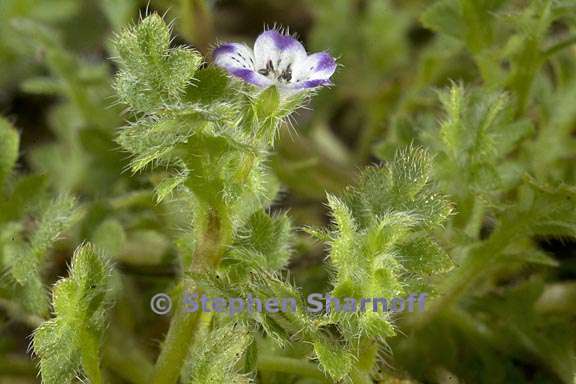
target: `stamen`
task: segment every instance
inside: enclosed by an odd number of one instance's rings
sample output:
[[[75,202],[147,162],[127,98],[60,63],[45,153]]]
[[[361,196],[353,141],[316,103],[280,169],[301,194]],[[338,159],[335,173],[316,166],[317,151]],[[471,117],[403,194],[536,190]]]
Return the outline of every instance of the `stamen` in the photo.
[[[260,69],[259,68],[258,73],[264,75],[264,76],[268,76],[271,73],[275,73],[275,70],[271,60],[269,60],[266,65],[266,68]]]
[[[285,70],[281,73],[278,79],[281,80],[285,80],[286,82],[290,82],[292,78],[291,64],[289,64]]]

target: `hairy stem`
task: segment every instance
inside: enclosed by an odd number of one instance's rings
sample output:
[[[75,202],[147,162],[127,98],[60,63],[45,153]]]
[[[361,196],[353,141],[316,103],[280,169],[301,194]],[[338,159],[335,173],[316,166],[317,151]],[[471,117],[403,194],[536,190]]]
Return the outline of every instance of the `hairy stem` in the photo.
[[[188,351],[196,330],[198,315],[197,313],[188,313],[183,305],[177,305],[175,313],[171,321],[169,330],[164,342],[162,349],[155,366],[152,375],[151,384],[172,384],[177,382],[179,377],[181,368],[187,355]],[[190,281],[185,280],[178,291],[178,296],[187,290],[191,291],[192,286]]]
[[[171,322],[170,327],[152,375],[151,384],[172,384],[177,383],[183,365],[198,328],[200,316],[198,312],[188,314],[184,305],[176,305],[176,311]],[[213,268],[219,264],[225,248],[231,240],[232,236],[231,225],[223,210],[208,208],[204,213],[204,220],[197,224],[202,226],[203,233],[195,251],[195,258],[198,263],[197,268]],[[200,296],[201,292],[194,286],[190,280],[183,280],[178,291],[178,297],[187,292],[194,292]]]

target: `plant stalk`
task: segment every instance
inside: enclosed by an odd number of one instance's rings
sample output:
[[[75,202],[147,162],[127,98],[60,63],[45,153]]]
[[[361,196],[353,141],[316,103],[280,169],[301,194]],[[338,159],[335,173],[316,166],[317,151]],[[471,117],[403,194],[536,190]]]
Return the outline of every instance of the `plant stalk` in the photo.
[[[151,381],[152,384],[173,384],[177,383],[183,365],[198,329],[200,316],[199,312],[188,313],[180,300],[177,306],[159,357],[154,368]],[[222,258],[225,248],[232,239],[232,228],[229,220],[222,210],[218,210],[210,207],[203,211],[203,220],[199,220],[198,224],[202,226],[203,234],[195,252],[195,257],[198,263],[197,268],[209,270],[217,266]],[[185,278],[177,291],[177,296],[181,297],[185,292],[193,292],[201,297],[201,291],[193,285],[192,281]]]

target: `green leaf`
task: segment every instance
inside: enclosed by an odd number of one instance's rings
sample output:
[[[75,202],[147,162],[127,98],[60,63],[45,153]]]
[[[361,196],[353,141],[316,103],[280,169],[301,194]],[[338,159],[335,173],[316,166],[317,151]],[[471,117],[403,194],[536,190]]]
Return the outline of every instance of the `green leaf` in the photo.
[[[534,131],[532,124],[527,119],[516,119],[514,108],[507,94],[496,92],[485,92],[478,90],[466,90],[460,85],[455,85],[440,94],[440,99],[447,114],[440,125],[440,129],[437,133],[438,144],[442,149],[441,155],[437,157],[438,166],[437,177],[443,181],[447,189],[456,196],[464,196],[469,193],[488,193],[504,189],[508,187],[499,172],[504,172],[500,166],[503,158],[512,152],[522,140]]]
[[[522,205],[523,213],[529,217],[526,224],[533,235],[547,236],[570,237],[576,236],[576,188],[565,184],[551,185],[537,182],[536,180],[530,178],[526,178],[527,189],[525,189],[522,201]]]
[[[196,72],[194,84],[187,88],[187,92],[185,98],[186,101],[206,103],[207,104],[222,98],[227,95],[228,86],[229,82],[229,78],[223,69],[213,66],[200,69]]]
[[[229,383],[247,384],[250,382],[249,377],[240,373],[237,369],[238,363],[246,352],[252,342],[252,338],[247,329],[239,325],[229,324],[212,330],[201,343],[196,343],[191,352],[184,371],[184,382],[188,384]]]
[[[493,32],[494,16],[505,0],[440,0],[428,7],[421,17],[421,21],[425,27],[437,32],[448,35],[464,42],[472,53],[477,53],[490,46],[493,42]]]
[[[90,245],[85,243],[75,251],[70,268],[69,277],[58,281],[53,292],[53,302],[55,317],[42,325],[34,332],[33,349],[40,359],[40,370],[43,383],[50,384],[70,384],[81,368],[91,383],[98,384],[102,383],[100,364],[100,347],[103,334],[107,321],[107,313],[114,294],[111,265]]]
[[[354,219],[348,207],[340,200],[334,196],[328,194],[328,202],[335,227],[337,231],[337,237],[333,238],[330,243],[331,248],[330,257],[331,262],[340,270],[343,272],[358,264],[359,259],[356,235],[357,227]],[[344,279],[347,277],[339,276]]]
[[[551,256],[545,252],[541,251],[537,249],[528,249],[522,252],[510,254],[506,254],[503,260],[504,262],[511,261],[525,262],[544,265],[553,267],[557,267],[561,264]]]
[[[313,343],[315,354],[322,369],[335,380],[341,380],[347,376],[352,368],[353,358],[351,354],[333,343],[325,341],[318,341]]]
[[[45,95],[57,95],[63,91],[62,86],[58,81],[48,77],[38,77],[34,78],[31,78],[24,81],[21,86],[22,90],[27,93]]]
[[[119,55],[118,62],[121,69],[115,79],[114,86],[121,101],[131,106],[135,111],[148,113],[165,105],[179,101],[203,60],[197,52],[187,48],[170,48],[170,29],[158,14],[152,14],[136,25],[125,29],[114,39],[114,45]]]
[[[385,167],[371,167],[361,175],[357,186],[348,188],[342,200],[328,194],[328,203],[334,224],[330,233],[323,235],[329,246],[329,258],[334,269],[332,283],[334,287],[331,294],[336,297],[371,298],[378,297],[389,298],[398,297],[407,291],[422,288],[430,277],[444,272],[451,267],[451,261],[446,253],[431,236],[433,231],[445,222],[451,211],[451,207],[445,197],[435,192],[431,179],[432,167],[431,158],[421,149],[410,146],[397,152],[393,160],[387,163]],[[357,344],[362,336],[386,338],[394,334],[393,322],[385,315],[374,315],[368,312],[359,312],[352,314],[341,314],[334,312],[329,315],[331,323],[336,325],[350,345]],[[329,363],[331,359],[330,349],[321,351]]]
[[[80,363],[80,357],[77,349],[74,344],[75,330],[67,326],[59,319],[54,319],[46,322],[35,330],[33,344],[34,351],[40,358],[40,374],[42,378],[42,382],[46,384],[64,384],[71,383],[76,375],[77,368]]]
[[[452,267],[453,263],[446,251],[443,249],[433,240],[420,233],[411,238],[407,241],[399,245],[398,249],[401,256],[400,257],[401,262],[406,269],[412,273],[427,275],[446,271]]]
[[[257,211],[248,220],[245,226],[240,229],[235,247],[231,251],[230,257],[234,259],[242,258],[243,254],[255,261],[257,266],[265,270],[274,271],[279,270],[286,266],[291,253],[290,244],[292,240],[292,230],[289,218],[284,214],[276,216],[271,216],[262,211]],[[245,261],[250,262],[250,260],[245,258]]]
[[[97,334],[88,330],[84,329],[79,332],[80,333],[79,338],[83,341],[80,345],[80,351],[82,366],[87,376],[92,384],[102,384],[102,376],[100,368],[100,345],[101,343]]]
[[[382,217],[391,212],[403,213],[404,217],[411,216],[413,221],[418,221],[422,226],[431,227],[442,225],[451,213],[452,209],[446,198],[436,191],[435,185],[431,182],[432,172],[431,164],[432,160],[424,150],[413,146],[398,150],[393,160],[389,162],[383,167],[368,167],[360,176],[357,186],[350,188],[344,196],[345,202],[352,210],[358,222],[366,226],[377,221],[377,217]]]
[[[48,249],[70,226],[75,218],[76,208],[76,200],[68,196],[64,195],[50,203],[39,219],[39,223],[37,228],[30,238],[30,244],[31,250],[36,258],[40,258]]]

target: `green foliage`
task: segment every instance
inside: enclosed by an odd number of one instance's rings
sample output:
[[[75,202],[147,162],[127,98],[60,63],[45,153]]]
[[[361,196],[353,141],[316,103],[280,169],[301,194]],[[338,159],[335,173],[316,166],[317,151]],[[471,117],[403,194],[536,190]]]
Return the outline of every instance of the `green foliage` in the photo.
[[[342,199],[329,195],[328,202],[333,220],[333,227],[330,233],[323,236],[328,238],[330,262],[334,270],[332,296],[340,298],[385,298],[402,297],[413,292],[423,292],[431,283],[430,277],[448,270],[452,264],[446,252],[431,238],[432,230],[445,223],[452,209],[446,199],[435,191],[430,182],[431,160],[423,150],[413,146],[398,152],[393,161],[383,167],[375,167],[364,172],[357,187],[349,189]],[[395,334],[392,317],[382,310],[350,313],[330,312],[325,322],[337,324],[350,349],[365,337],[385,339]],[[345,352],[322,344],[314,345],[320,364],[334,379],[340,379],[350,372],[351,364],[346,356],[352,354],[352,350]]]
[[[51,4],[38,0],[7,0],[0,4],[0,46],[0,83],[4,86],[10,86],[35,74],[39,69],[37,63],[28,59],[33,53],[26,41],[26,37],[18,33],[14,28],[15,20],[28,19],[49,24],[56,24],[64,22],[78,13],[79,3],[72,0],[59,0]]]
[[[186,48],[168,49],[170,30],[158,15],[150,15],[139,25],[125,31],[118,36],[115,43],[120,56],[118,60],[121,69],[116,80],[116,88],[121,101],[128,103],[134,111],[147,113],[144,117],[122,130],[117,140],[122,147],[132,154],[131,171],[138,172],[149,166],[162,166],[173,170],[158,184],[157,195],[160,201],[168,196],[180,185],[184,184],[203,202],[213,206],[234,205],[241,196],[252,194],[257,198],[269,200],[267,182],[261,163],[265,155],[257,140],[260,135],[251,128],[265,125],[258,120],[246,120],[246,127],[237,124],[245,115],[252,115],[252,108],[260,113],[273,114],[273,110],[262,111],[263,105],[257,100],[268,100],[268,97],[252,98],[228,90],[220,72],[213,69],[199,70],[198,84],[193,84],[194,76],[201,61],[199,54]],[[274,128],[278,125],[278,121],[274,120]],[[150,77],[151,72],[158,77]],[[213,88],[214,81],[219,85]]]
[[[206,335],[206,341],[201,343],[197,343],[192,349],[190,356],[190,366],[185,369],[185,383],[196,384],[236,383],[240,384],[252,382],[248,375],[239,372],[240,362],[252,340],[249,330],[237,324],[229,324],[220,328],[216,328]]]
[[[435,1],[339,0],[222,3],[204,0],[155,0],[148,4],[133,0],[2,0],[0,6],[0,107],[7,118],[0,118],[0,323],[0,381],[31,383],[37,375],[46,383],[153,383],[366,384],[374,382],[573,383],[576,369],[575,299],[573,246],[576,235],[576,170],[574,166],[576,106],[576,7],[569,0],[439,0]],[[251,43],[263,18],[271,22],[279,18],[299,35],[308,52],[329,51],[339,63],[332,88],[288,96],[275,87],[264,89],[245,83],[212,64],[208,52],[221,39]],[[356,298],[428,296],[424,313],[307,311],[309,293]],[[185,313],[181,292],[224,298],[295,299],[296,310]],[[166,317],[151,313],[149,299],[159,292],[170,292],[174,306]],[[35,330],[32,346],[39,364],[38,373],[23,352],[27,343],[20,335]],[[52,313],[46,291],[53,282]],[[118,275],[109,260],[119,263]]]
[[[159,15],[153,14],[134,27],[122,31],[115,40],[115,48],[118,53],[118,63],[124,68],[124,72],[120,72],[115,81],[115,88],[121,101],[131,106],[135,111],[147,113],[177,101],[191,81],[202,60],[199,54],[189,49],[181,48],[169,49],[170,30]]]
[[[347,353],[342,351],[338,348],[336,346],[321,342],[316,342],[314,345],[314,351],[319,362],[325,371],[332,377],[337,380],[341,380],[347,376],[351,369],[352,365],[353,356]]]
[[[576,214],[574,210],[576,195],[576,190],[573,186],[561,185],[554,186],[539,183],[528,178],[522,199],[520,200],[521,206],[519,215],[526,217],[526,221],[522,224],[529,234],[536,235],[558,237],[572,237],[576,235]]]
[[[21,88],[26,92],[43,96],[56,96],[62,100],[49,111],[48,124],[52,132],[59,140],[35,147],[27,156],[29,161],[35,170],[48,175],[52,186],[64,193],[76,191],[95,193],[104,185],[109,185],[119,179],[121,171],[116,165],[123,160],[115,151],[115,146],[113,142],[112,129],[119,123],[118,110],[111,107],[109,98],[111,94],[110,77],[107,64],[95,63],[76,57],[67,46],[57,31],[44,24],[27,19],[16,21],[15,27],[20,35],[25,36],[27,45],[42,52],[42,58],[51,76],[32,77],[23,82]],[[93,169],[91,175],[86,174]]]
[[[13,211],[14,216],[10,217],[8,211],[1,228],[0,253],[3,266],[8,272],[8,278],[1,286],[8,291],[10,296],[14,297],[31,313],[45,314],[48,310],[48,305],[42,280],[42,269],[48,254],[56,241],[66,232],[73,222],[76,208],[75,200],[65,195],[50,202],[40,195],[33,194],[40,192],[32,188],[39,188],[35,179],[24,179],[17,184],[12,195],[7,199],[8,207],[19,203],[23,209],[19,212]],[[32,213],[37,221],[31,229],[25,227],[25,218],[19,216],[25,213]],[[34,203],[38,206],[31,205],[24,207],[21,199],[26,197],[33,199],[28,203]],[[18,186],[31,189],[27,189],[28,196],[18,194],[25,191]]]
[[[446,111],[446,116],[441,125],[437,136],[441,141],[438,145],[443,153],[438,159],[440,173],[439,178],[452,184],[446,187],[452,195],[466,195],[472,193],[486,194],[505,189],[518,180],[521,169],[511,170],[517,174],[511,174],[510,166],[502,166],[502,159],[506,156],[517,146],[518,142],[525,138],[533,132],[533,127],[528,119],[514,119],[514,109],[506,95],[500,93],[486,94],[466,92],[461,86],[454,86],[449,90],[440,94],[440,99]]]
[[[501,0],[492,0],[475,2],[466,0],[462,1],[443,0],[435,3],[428,8],[423,14],[421,18],[424,25],[429,28],[449,35],[457,39],[462,39],[472,52],[477,53],[494,42],[494,15],[505,2]]]
[[[69,271],[69,277],[59,281],[53,289],[53,305],[55,317],[43,324],[35,331],[33,344],[34,352],[40,357],[40,369],[43,383],[70,383],[79,372],[80,366],[91,383],[102,383],[102,375],[100,365],[101,345],[103,334],[107,324],[107,313],[114,295],[112,269],[108,261],[98,254],[95,248],[89,244],[84,244],[75,251]]]
[[[284,214],[274,217],[269,215],[262,211],[257,211],[248,219],[245,225],[239,230],[234,247],[226,256],[229,263],[239,262],[250,269],[256,268],[271,271],[277,271],[283,269],[287,265],[291,252],[290,246],[293,238],[292,227],[289,218]]]

